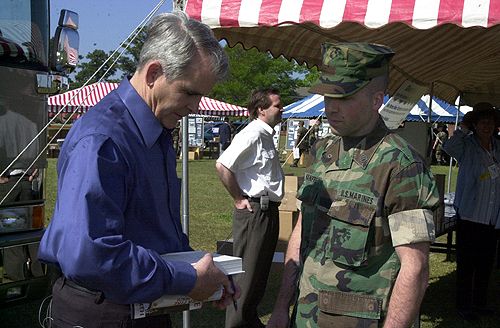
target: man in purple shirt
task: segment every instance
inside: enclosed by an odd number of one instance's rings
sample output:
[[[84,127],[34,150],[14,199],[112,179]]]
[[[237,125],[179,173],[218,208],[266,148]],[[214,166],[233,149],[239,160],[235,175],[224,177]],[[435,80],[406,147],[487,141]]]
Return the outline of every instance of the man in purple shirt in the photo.
[[[197,111],[201,97],[208,94],[216,82],[224,78],[228,68],[227,57],[208,27],[179,13],[157,15],[148,26],[148,35],[143,47],[136,72],[75,123],[66,139],[58,161],[58,195],[54,216],[41,242],[39,258],[45,262],[56,266],[63,273],[54,285],[50,319],[53,327],[171,327],[168,315],[135,320],[130,319],[130,304],[151,302],[165,294],[187,295],[196,300],[202,300],[213,294],[222,284],[227,291],[218,305],[222,308],[240,293],[231,288],[228,278],[216,267],[208,254],[195,264],[163,260],[159,254],[191,250],[180,224],[180,184],[176,174],[176,157],[173,149],[171,132],[180,118]]]

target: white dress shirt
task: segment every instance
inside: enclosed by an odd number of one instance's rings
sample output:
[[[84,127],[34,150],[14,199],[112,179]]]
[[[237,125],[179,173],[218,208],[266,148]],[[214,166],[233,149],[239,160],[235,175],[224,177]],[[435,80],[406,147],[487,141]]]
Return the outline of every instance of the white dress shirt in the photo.
[[[251,197],[259,197],[264,195],[268,195],[271,201],[279,202],[283,198],[284,190],[284,174],[279,161],[279,155],[274,145],[273,138],[274,129],[266,123],[258,118],[251,122],[240,132],[236,134],[230,145],[219,158],[217,161],[234,173],[239,186],[244,194]]]

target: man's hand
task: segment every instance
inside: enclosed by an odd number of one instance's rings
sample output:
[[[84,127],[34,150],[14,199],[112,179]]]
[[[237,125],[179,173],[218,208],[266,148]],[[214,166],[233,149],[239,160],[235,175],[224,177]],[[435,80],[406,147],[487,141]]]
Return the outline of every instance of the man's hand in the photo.
[[[223,286],[225,290],[232,291],[228,277],[219,269],[215,265],[211,254],[207,252],[199,261],[193,265],[197,273],[197,279],[194,287],[188,295],[191,299],[202,301],[208,298]]]
[[[218,308],[222,310],[229,306],[233,306],[233,303],[239,298],[241,294],[241,290],[238,285],[234,284],[234,291],[230,284],[230,289],[226,289],[226,286],[224,289],[222,297],[220,300],[213,302],[213,305]]]
[[[465,122],[461,122],[459,125],[460,129],[466,134],[468,134],[472,127],[471,126],[471,125]]]
[[[234,202],[234,206],[238,209],[248,209],[248,211],[253,212],[253,210],[250,203],[248,199],[244,198],[240,199],[236,199]]]
[[[247,208],[250,212],[254,212],[248,200],[242,196],[242,191],[238,184],[235,176],[233,172],[220,163],[218,161],[216,164],[216,170],[219,177],[221,181],[231,196],[234,200],[234,206],[238,209],[243,209]]]

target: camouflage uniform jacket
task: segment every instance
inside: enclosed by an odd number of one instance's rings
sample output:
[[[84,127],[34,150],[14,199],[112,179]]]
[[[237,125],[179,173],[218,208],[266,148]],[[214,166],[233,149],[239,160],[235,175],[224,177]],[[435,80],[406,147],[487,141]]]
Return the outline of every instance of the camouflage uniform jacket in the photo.
[[[295,321],[296,327],[352,327],[356,326],[371,327],[381,326],[387,311],[389,298],[400,268],[400,262],[395,250],[395,246],[420,242],[433,242],[435,234],[432,210],[438,205],[439,198],[435,181],[419,156],[402,138],[388,131],[381,120],[377,127],[355,147],[341,153],[342,141],[340,137],[332,136],[319,140],[312,149],[314,160],[296,197],[302,201],[301,271]]]

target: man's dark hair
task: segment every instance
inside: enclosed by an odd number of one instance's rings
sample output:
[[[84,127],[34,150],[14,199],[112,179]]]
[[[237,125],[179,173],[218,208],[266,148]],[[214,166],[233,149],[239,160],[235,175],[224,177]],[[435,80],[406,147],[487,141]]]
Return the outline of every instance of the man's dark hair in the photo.
[[[271,106],[272,102],[269,95],[279,95],[279,91],[275,88],[267,88],[265,89],[261,89],[253,91],[250,98],[247,108],[249,113],[250,119],[254,119],[258,117],[258,108],[262,108],[265,109]]]

